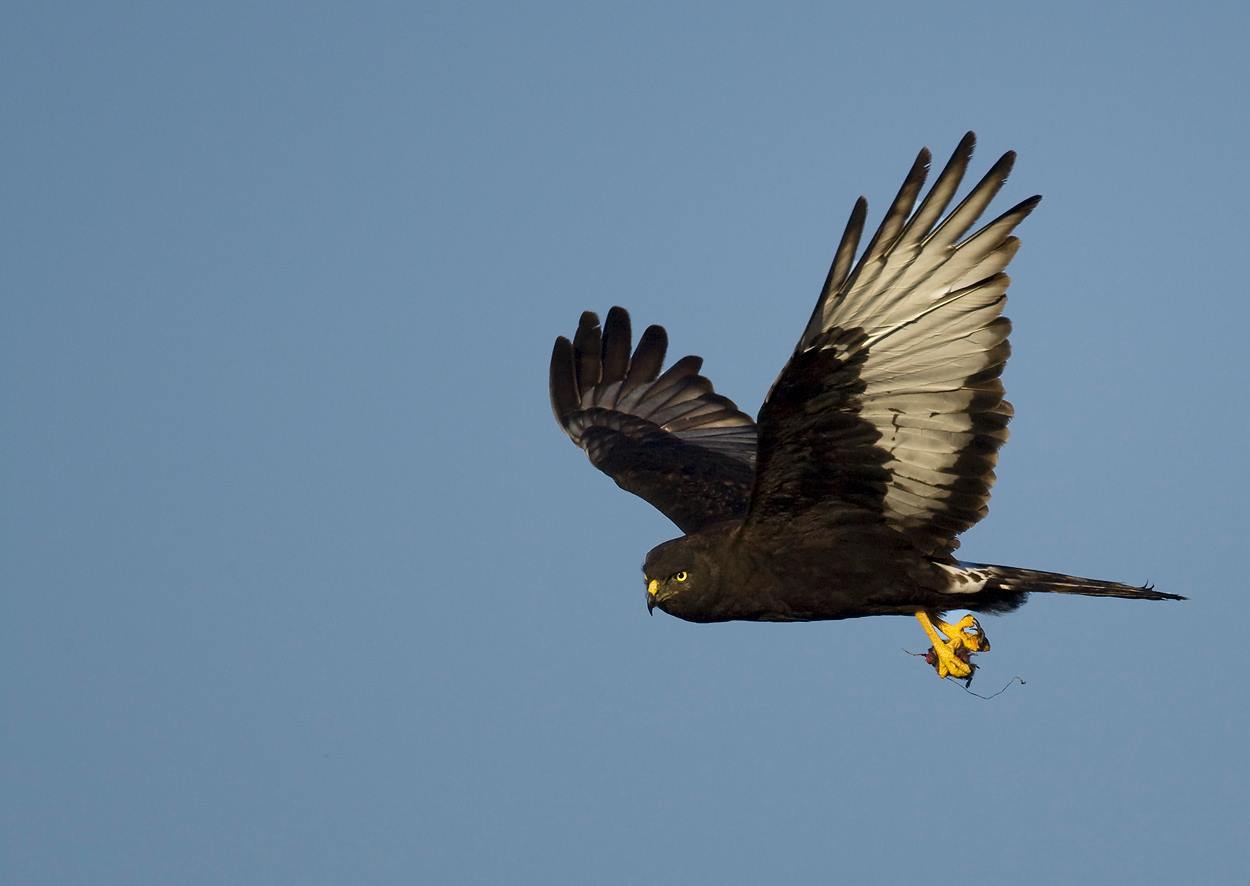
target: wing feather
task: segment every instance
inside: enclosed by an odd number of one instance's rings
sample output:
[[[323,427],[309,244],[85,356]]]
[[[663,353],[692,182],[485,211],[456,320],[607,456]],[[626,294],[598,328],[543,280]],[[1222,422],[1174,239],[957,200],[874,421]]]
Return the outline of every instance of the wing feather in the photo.
[[[957,546],[957,535],[985,516],[994,469],[1012,411],[999,378],[1009,355],[1010,322],[1001,315],[1010,279],[1003,273],[1020,245],[1013,231],[1041,198],[1022,201],[969,235],[1004,184],[1015,162],[1015,153],[1006,152],[947,214],[972,158],[976,137],[968,132],[924,198],[920,197],[931,156],[921,150],[872,239],[852,269],[867,210],[861,197],[856,203],[814,312],[794,353],[772,388],[759,416],[759,458],[748,522],[761,527],[798,514],[832,526],[852,522],[847,509],[867,510],[930,555],[947,554]]]
[[[702,358],[685,356],[662,372],[668,337],[662,326],[648,327],[630,356],[631,329],[628,312],[614,306],[600,328],[597,315],[585,311],[573,339],[558,337],[553,348],[549,382],[552,407],[558,423],[598,468],[613,478],[621,487],[647,500],[689,534],[707,525],[743,515],[754,480],[756,430],[754,422],[725,397],[715,393],[712,383],[700,374]]]

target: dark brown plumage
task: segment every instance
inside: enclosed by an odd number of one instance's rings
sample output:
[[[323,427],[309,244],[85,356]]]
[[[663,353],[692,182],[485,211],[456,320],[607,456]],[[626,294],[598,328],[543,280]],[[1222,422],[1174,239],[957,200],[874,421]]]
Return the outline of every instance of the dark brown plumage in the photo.
[[[1011,172],[1015,154],[1003,155],[953,210],[947,212],[970,162],[975,138],[968,133],[918,206],[931,155],[922,149],[877,231],[855,262],[866,217],[866,201],[857,200],[810,322],[760,410],[757,424],[700,375],[701,359],[689,355],[662,371],[668,336],[660,326],[648,327],[631,354],[630,320],[623,308],[611,308],[601,329],[596,314],[584,312],[573,340],[557,338],[550,366],[550,393],[556,419],[599,469],[670,517],[686,535],[658,546],[647,555],[648,604],[690,621],[839,619],[872,615],[917,614],[939,649],[939,674],[969,677],[954,657],[988,648],[978,627],[942,625],[939,614],[952,608],[997,613],[1017,608],[1031,591],[1157,599],[1184,599],[1143,588],[1064,575],[955,560],[958,535],[985,516],[997,458],[1012,412],[999,379],[1009,354],[1010,323],[1002,314],[1009,280],[1004,271],[1020,244],[1011,232],[1038,204],[1040,197],[1026,199],[968,235]],[[931,618],[948,638],[932,634]]]

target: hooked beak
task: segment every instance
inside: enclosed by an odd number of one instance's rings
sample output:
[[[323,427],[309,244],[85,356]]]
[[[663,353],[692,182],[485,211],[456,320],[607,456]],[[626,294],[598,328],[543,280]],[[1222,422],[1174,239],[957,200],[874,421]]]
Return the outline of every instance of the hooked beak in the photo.
[[[659,581],[656,579],[652,579],[648,582],[647,591],[647,606],[649,614],[653,615],[653,611],[656,605],[656,595],[659,588]]]

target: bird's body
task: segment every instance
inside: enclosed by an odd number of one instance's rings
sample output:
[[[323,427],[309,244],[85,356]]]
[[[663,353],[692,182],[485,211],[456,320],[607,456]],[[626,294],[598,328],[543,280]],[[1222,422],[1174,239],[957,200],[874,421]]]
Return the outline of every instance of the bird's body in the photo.
[[[699,374],[701,358],[684,357],[662,372],[668,336],[662,327],[649,326],[632,352],[629,314],[613,307],[602,327],[594,313],[584,313],[574,339],[557,338],[550,367],[551,400],[557,420],[597,467],[668,515],[686,535],[652,549],[644,564],[648,605],[693,622],[834,620],[879,615],[916,615],[933,644],[933,662],[940,676],[971,677],[970,655],[990,648],[978,623],[970,616],[951,626],[940,619],[950,609],[1005,613],[1020,606],[1032,591],[1161,600],[1183,598],[1140,587],[1018,568],[961,562],[953,557],[958,535],[984,516],[1012,410],[999,379],[1009,353],[1005,270],[1020,242],[1011,233],[1041,199],[1029,198],[967,235],[1006,179],[1015,155],[1005,154],[953,210],[946,212],[971,158],[974,140],[970,132],[922,200],[929,155],[922,150],[863,255],[855,262],[867,205],[857,201],[810,321],[754,422]]]
[[[652,550],[644,566],[645,575],[669,577],[686,571],[688,579],[671,587],[657,589],[655,604],[666,612],[689,621],[712,622],[735,620],[774,621],[835,620],[873,615],[914,615],[917,601],[943,602],[939,591],[946,579],[934,564],[914,556],[903,540],[883,529],[839,536],[835,545],[818,538],[796,539],[781,557],[745,538],[742,524],[733,521],[691,536],[675,539]],[[847,557],[847,543],[854,545],[859,555]]]

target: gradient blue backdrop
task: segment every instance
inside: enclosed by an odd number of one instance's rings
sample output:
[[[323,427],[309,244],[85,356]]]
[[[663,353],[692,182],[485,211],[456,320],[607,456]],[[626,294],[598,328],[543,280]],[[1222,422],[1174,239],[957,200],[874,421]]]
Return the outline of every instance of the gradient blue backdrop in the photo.
[[[1236,882],[1247,865],[1247,497],[1246,52],[1245,4],[55,4],[13,2],[0,35],[3,395],[0,878],[5,884],[859,882]],[[596,472],[552,424],[544,385],[550,342],[588,308],[628,305],[638,324],[667,324],[675,354],[700,352],[717,387],[754,412],[805,323],[852,200],[866,193],[877,218],[922,144],[944,159],[966,128],[980,132],[977,174],[1008,147],[1021,159],[1000,204],[1043,192],[1013,269],[1014,356],[1005,379],[1018,412],[988,522],[966,535],[965,556],[1159,585],[1195,598],[1183,605],[1041,597],[987,627],[994,643],[977,684],[989,692],[1019,673],[1028,682],[985,704],[902,653],[924,645],[914,621],[697,626],[645,613],[639,563],[673,527]]]

